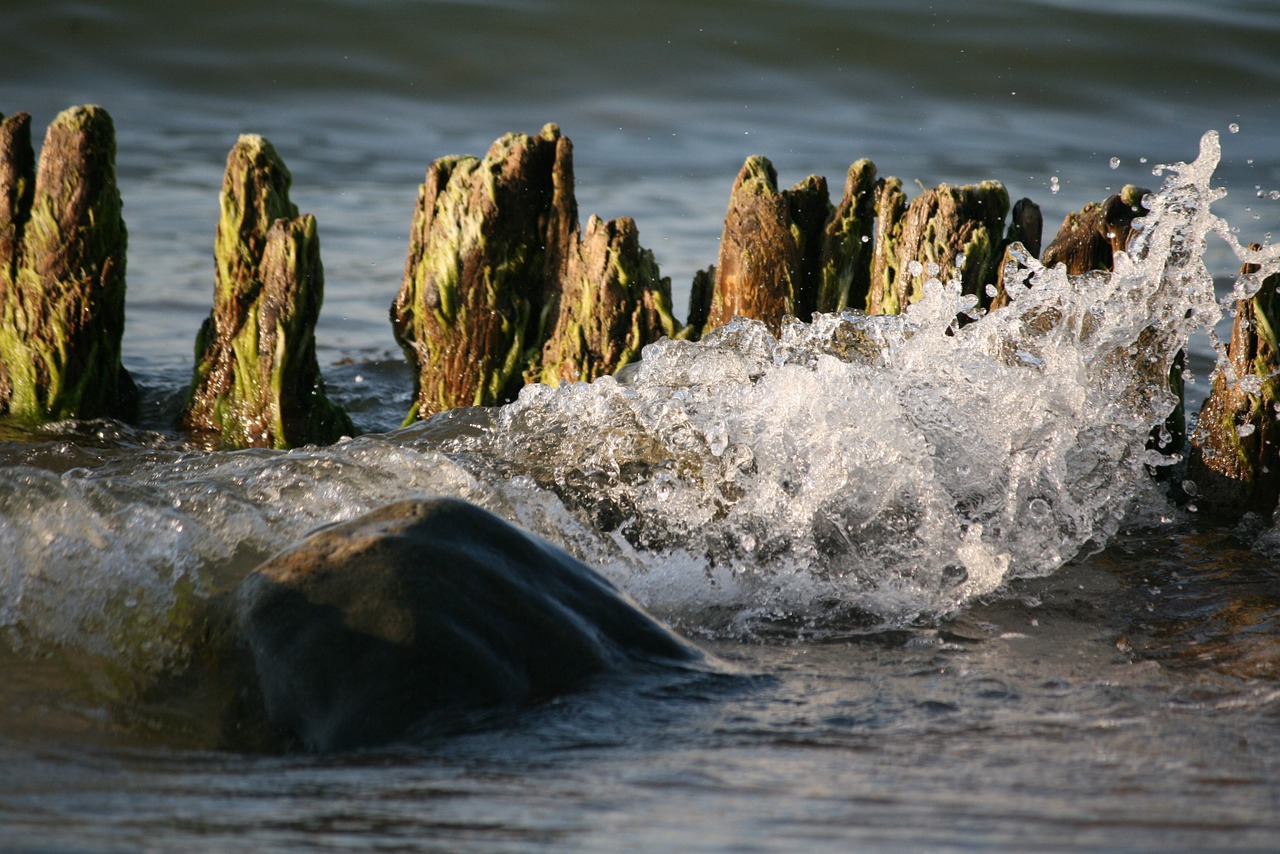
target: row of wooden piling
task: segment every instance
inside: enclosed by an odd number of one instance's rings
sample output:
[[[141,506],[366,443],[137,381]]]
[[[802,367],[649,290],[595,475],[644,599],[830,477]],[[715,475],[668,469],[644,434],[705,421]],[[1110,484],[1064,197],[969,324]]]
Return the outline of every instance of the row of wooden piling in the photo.
[[[932,188],[909,200],[899,179],[880,177],[869,159],[850,166],[840,200],[832,200],[824,177],[810,176],[789,189],[779,189],[773,165],[764,157],[749,157],[733,183],[716,264],[696,274],[685,324],[675,318],[670,287],[630,218],[579,222],[574,191],[572,143],[551,124],[535,136],[508,133],[482,157],[446,157],[431,163],[414,208],[403,284],[391,307],[392,332],[415,370],[410,422],[457,406],[504,404],[527,382],[591,381],[638,359],[643,346],[664,336],[695,339],[737,315],[759,319],[776,329],[784,317],[847,310],[896,314],[920,298],[927,278],[958,279],[986,311],[1008,303],[1004,278],[1022,251],[1073,273],[1110,269],[1113,255],[1128,243],[1146,191],[1133,186],[1069,216],[1043,251],[1041,209],[1029,198],[1012,203],[999,181]],[[51,123],[36,161],[29,117],[21,112],[0,121],[0,417],[24,423],[103,417],[131,420],[137,414],[138,390],[121,362],[127,238],[114,172],[115,140],[112,119],[101,107],[67,109]],[[214,447],[285,447],[333,441],[356,430],[348,415],[327,398],[315,353],[314,329],[324,295],[317,222],[289,201],[290,172],[268,140],[246,134],[228,155],[216,235],[214,307],[198,334],[192,383],[177,426]],[[1218,377],[1190,442],[1188,477],[1215,507],[1271,513],[1280,494],[1280,457],[1277,453],[1277,276],[1238,308],[1230,350],[1235,376],[1255,378],[1245,385]]]

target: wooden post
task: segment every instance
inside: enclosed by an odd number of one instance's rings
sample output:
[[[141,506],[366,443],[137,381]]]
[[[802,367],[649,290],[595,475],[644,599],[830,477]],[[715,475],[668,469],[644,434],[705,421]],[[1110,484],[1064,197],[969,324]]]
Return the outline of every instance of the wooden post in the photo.
[[[994,285],[1003,251],[1004,222],[1009,210],[1009,197],[1003,185],[995,181],[986,181],[979,184],[954,187],[944,184],[924,192],[900,213],[904,199],[898,182],[887,183],[882,190],[880,227],[867,309],[870,313],[897,314],[922,297],[925,282],[932,277],[945,282],[959,272],[964,292],[978,295],[983,301],[987,284]],[[956,266],[961,256],[964,265]]]
[[[499,404],[514,398],[541,349],[540,328],[551,314],[555,291],[547,274],[563,264],[576,214],[572,188],[571,145],[555,125],[547,125],[537,137],[511,133],[496,141],[482,160],[471,157],[445,157],[432,163],[417,198],[403,283],[392,307],[393,333],[415,370],[414,402],[405,423],[458,406]]]
[[[630,217],[605,222],[592,215],[580,241],[576,243],[560,277],[559,314],[543,346],[541,365],[536,379],[553,386],[566,381],[591,381],[639,359],[642,347],[664,335],[673,338],[680,327],[672,312],[669,280],[662,278],[652,253],[640,247],[636,225]]]
[[[135,417],[139,392],[121,362],[121,341],[124,325],[127,234],[116,179],[114,125],[107,111],[95,106],[81,106],[62,111],[48,127],[36,171],[28,115],[19,113],[0,124],[0,413],[22,422],[37,423],[70,418]]]
[[[1133,233],[1133,220],[1145,213],[1141,202],[1150,191],[1127,184],[1120,192],[1111,196],[1101,203],[1090,203],[1078,212],[1068,214],[1054,239],[1045,249],[1041,261],[1047,267],[1062,263],[1070,274],[1078,274],[1093,270],[1112,270],[1114,252],[1125,250]]]
[[[637,359],[643,346],[663,335],[676,335],[680,328],[672,313],[669,280],[662,278],[652,254],[640,246],[635,222],[627,218],[605,222],[592,216],[584,235],[579,232],[573,182],[571,141],[549,124],[535,137],[512,133],[496,141],[482,161],[469,157],[442,158],[431,165],[419,194],[402,287],[391,309],[394,334],[415,370],[415,396],[407,422],[458,406],[499,404],[512,400],[526,381],[558,382],[595,379]]]
[[[1238,302],[1228,353],[1232,380],[1219,373],[1202,408],[1189,446],[1188,477],[1196,485],[1196,495],[1190,497],[1204,515],[1216,518],[1236,519],[1241,513],[1251,511],[1269,519],[1280,498],[1280,380],[1280,297],[1280,273],[1267,277],[1254,297]],[[1258,268],[1246,266],[1242,273],[1256,272]]]
[[[221,213],[215,241],[216,280],[213,310],[202,326],[196,342],[196,363],[192,387],[182,418],[182,427],[222,448],[263,447],[287,448],[312,443],[329,443],[356,431],[348,415],[327,399],[315,352],[314,330],[323,298],[323,274],[315,218],[298,212],[288,195],[292,176],[272,145],[259,135],[242,135],[229,154],[221,196]]]
[[[817,311],[830,313],[847,309],[866,310],[874,248],[873,241],[878,183],[875,164],[867,159],[860,159],[851,165],[847,173],[843,197],[825,225],[822,252],[822,278],[817,300]]]
[[[822,256],[823,234],[831,208],[825,179],[812,175],[788,191],[778,191],[776,171],[768,159],[756,155],[747,159],[733,185],[718,257],[715,282],[705,329],[717,327],[739,315],[764,321],[776,332],[783,317],[792,314],[807,320],[817,303],[822,280]]]

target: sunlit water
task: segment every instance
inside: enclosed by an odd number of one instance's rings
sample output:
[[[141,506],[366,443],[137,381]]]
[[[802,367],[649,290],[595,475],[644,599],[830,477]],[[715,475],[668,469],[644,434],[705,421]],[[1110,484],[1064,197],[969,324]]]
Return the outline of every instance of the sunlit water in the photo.
[[[0,111],[31,110],[40,124],[69,103],[100,101],[115,114],[131,253],[126,363],[142,382],[149,410],[142,428],[75,424],[0,444],[0,850],[799,850],[1275,850],[1280,839],[1280,630],[1276,568],[1280,529],[1252,517],[1231,530],[1203,530],[1148,477],[1147,435],[1172,404],[1160,385],[1172,354],[1190,338],[1199,401],[1241,259],[1275,265],[1280,122],[1274,109],[1280,17],[1263,3],[1133,5],[1006,2],[953,12],[922,3],[846,4],[654,4],[642,14],[606,2],[332,3],[298,14],[231,2],[216,14],[176,15],[167,4],[13,3],[0,12],[0,46],[15,70],[0,83]],[[558,390],[533,387],[504,410],[463,412],[390,433],[408,408],[409,383],[385,318],[399,278],[415,186],[432,157],[483,150],[494,136],[550,120],[575,139],[580,209],[635,218],[682,302],[693,270],[711,263],[731,179],[747,153],[766,153],[784,172],[838,175],[860,155],[907,180],[960,183],[994,176],[1044,205],[1049,232],[1064,213],[1132,181],[1160,190],[1140,243],[1112,276],[1073,281],[1040,269],[1010,309],[958,326],[967,303],[944,281],[903,318],[828,317],[772,335],[741,322],[698,344],[660,343],[620,377]],[[248,756],[214,750],[196,710],[145,692],[192,655],[186,604],[231,587],[254,565],[310,528],[413,494],[456,494],[488,507],[578,554],[710,653],[713,672],[601,684],[481,733],[333,758]],[[212,289],[212,229],[225,150],[243,130],[270,136],[295,172],[294,200],[319,215],[328,285],[319,345],[331,392],[370,433],[329,449],[211,454],[186,449],[169,429]]]

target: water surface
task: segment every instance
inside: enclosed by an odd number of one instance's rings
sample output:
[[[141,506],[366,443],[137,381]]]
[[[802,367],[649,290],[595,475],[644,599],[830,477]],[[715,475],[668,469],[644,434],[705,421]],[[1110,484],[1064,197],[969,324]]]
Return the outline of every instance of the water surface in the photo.
[[[672,2],[328,0],[289,4],[9,0],[0,11],[0,112],[30,111],[39,127],[72,103],[101,103],[114,115],[130,248],[126,361],[149,401],[141,431],[94,424],[0,445],[0,767],[0,848],[19,850],[691,850],[1270,851],[1280,847],[1276,531],[1269,519],[1209,531],[1138,477],[1142,408],[1108,413],[1129,438],[1097,446],[1083,416],[1115,402],[1097,382],[1048,382],[925,337],[897,349],[887,378],[813,354],[755,380],[750,365],[776,359],[764,339],[655,354],[647,379],[525,400],[476,424],[428,426],[318,452],[209,454],[186,450],[169,426],[212,295],[212,243],[224,157],[240,132],[267,135],[293,170],[293,201],[318,217],[328,286],[317,344],[330,391],[369,432],[396,428],[408,407],[409,381],[386,316],[400,279],[416,187],[434,157],[483,151],[499,135],[556,121],[574,142],[580,214],[634,217],[683,306],[694,271],[713,263],[731,181],[748,154],[770,156],[786,184],[820,173],[838,190],[849,163],[865,155],[910,187],[996,178],[1044,207],[1046,225],[1130,182],[1159,189],[1155,165],[1194,159],[1205,130],[1221,132],[1215,210],[1237,241],[1270,243],[1280,221],[1280,12],[1263,0],[1156,2]],[[723,672],[604,685],[473,735],[333,758],[248,756],[214,749],[196,715],[184,722],[122,690],[176,665],[188,651],[169,609],[186,594],[223,590],[300,531],[412,494],[463,494],[578,552],[707,649]],[[660,465],[636,483],[613,477],[603,450],[623,456],[652,438],[695,455],[715,493],[665,479]],[[617,427],[614,443],[549,442],[535,422]],[[1239,259],[1211,232],[1202,255],[1223,296]],[[611,524],[582,499],[584,481],[648,525]],[[1214,357],[1203,329],[1192,338],[1198,400]],[[751,497],[721,519],[706,509],[745,482]],[[1090,480],[1079,449],[1108,448],[1106,477]],[[683,396],[664,410],[665,371],[684,373]],[[1059,378],[1087,348],[1057,341]],[[979,378],[966,405],[960,367]],[[983,406],[1005,418],[978,428]],[[858,529],[843,548],[836,523]]]

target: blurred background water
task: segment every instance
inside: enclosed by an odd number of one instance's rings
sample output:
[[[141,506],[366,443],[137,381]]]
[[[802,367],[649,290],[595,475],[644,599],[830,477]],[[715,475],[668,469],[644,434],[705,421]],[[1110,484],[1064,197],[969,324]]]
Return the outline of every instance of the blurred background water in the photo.
[[[1049,237],[1065,214],[1131,183],[1157,188],[1154,165],[1193,158],[1204,130],[1222,131],[1219,211],[1246,241],[1271,242],[1280,224],[1280,9],[1272,0],[1044,0],[841,2],[837,0],[275,0],[5,0],[0,7],[0,113],[32,112],[36,134],[65,106],[97,102],[114,115],[129,248],[125,364],[149,393],[153,420],[189,378],[194,337],[213,300],[212,244],[225,156],[241,132],[268,136],[293,172],[293,201],[318,217],[327,285],[317,344],[330,391],[367,430],[394,427],[408,407],[408,378],[386,316],[400,281],[416,189],[432,159],[456,153],[482,154],[497,136],[556,122],[573,141],[580,215],[633,216],[684,309],[693,272],[714,262],[730,185],[747,155],[769,156],[785,185],[817,172],[839,193],[848,164],[865,156],[912,188],[995,178],[1042,205]],[[718,645],[717,652],[755,676],[742,682],[664,686],[570,699],[505,732],[349,759],[253,758],[153,744],[136,732],[120,735],[101,706],[68,701],[43,669],[5,649],[0,761],[0,850],[610,850],[1213,850],[1275,850],[1280,847],[1275,560],[1224,535],[1175,537],[1118,550],[974,608],[957,624],[828,644]],[[1215,274],[1229,275],[1236,262],[1220,247],[1209,248]]]

